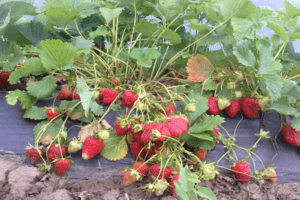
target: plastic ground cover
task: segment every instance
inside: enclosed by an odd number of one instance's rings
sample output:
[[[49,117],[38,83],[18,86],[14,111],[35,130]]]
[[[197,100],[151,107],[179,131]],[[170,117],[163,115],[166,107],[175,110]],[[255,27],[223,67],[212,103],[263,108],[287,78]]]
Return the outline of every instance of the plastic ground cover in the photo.
[[[38,122],[22,118],[25,112],[19,105],[11,106],[6,103],[6,97],[7,91],[0,91],[0,155],[16,159],[24,165],[31,165],[25,157],[25,148],[29,142],[33,145],[33,137],[32,130]],[[300,182],[300,176],[299,170],[300,162],[299,147],[295,147],[287,144],[284,140],[280,132],[277,139],[278,150],[270,139],[262,140],[254,151],[259,156],[266,166],[274,163],[278,177],[278,182],[283,183]],[[109,176],[113,176],[118,168],[126,166],[131,166],[133,158],[130,152],[125,159],[115,162],[109,161],[99,156],[85,162],[81,157],[80,152],[71,155],[71,159],[76,163],[71,166],[66,175],[72,178],[80,178],[99,166],[103,167],[113,165],[114,167],[101,170],[101,173],[95,174],[88,178],[103,178]],[[237,116],[231,119],[223,115],[226,121],[223,125],[230,135],[234,135],[235,128],[236,144],[245,148],[248,148],[254,144],[257,138],[254,133],[258,133],[261,127],[261,115],[254,119],[248,119],[244,116],[241,123],[242,115],[240,112]],[[265,122],[266,128],[270,133],[272,139],[274,139],[278,132],[280,127],[280,115],[273,112],[266,112]],[[216,148],[207,154],[206,160],[216,161],[226,152],[221,143],[219,143]],[[115,120],[120,115],[112,110],[104,119],[113,127]],[[80,128],[74,127],[69,132],[69,140],[78,135]],[[39,101],[36,106],[48,106],[52,105],[52,100],[47,101]],[[238,158],[242,159],[248,155],[243,151],[237,151]],[[221,159],[220,165],[227,168],[230,168],[225,159]],[[78,125],[80,122],[69,121],[66,125],[69,128],[74,125]],[[259,170],[263,168],[257,158],[254,163]],[[226,132],[222,128],[218,130],[227,138]],[[220,168],[223,174],[227,174],[228,170]],[[253,171],[253,162],[248,158],[248,160]],[[59,105],[59,100],[56,104]],[[239,125],[236,130],[238,122]]]

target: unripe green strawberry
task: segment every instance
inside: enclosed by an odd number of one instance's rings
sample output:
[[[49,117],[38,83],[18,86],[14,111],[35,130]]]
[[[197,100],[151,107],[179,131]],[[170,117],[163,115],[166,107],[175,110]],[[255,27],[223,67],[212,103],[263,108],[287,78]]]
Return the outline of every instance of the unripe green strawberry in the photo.
[[[108,139],[110,134],[109,135],[109,131],[107,130],[100,130],[97,134],[99,138],[99,139],[103,141]]]
[[[185,109],[185,111],[189,112],[190,113],[194,113],[196,111],[196,107],[194,103],[191,103],[187,105]]]
[[[229,82],[227,85],[227,89],[230,90],[232,90],[236,88],[236,84],[233,82]]]
[[[244,77],[242,73],[243,72],[237,71],[233,72],[235,73],[235,77],[236,77],[238,81],[239,79],[239,81],[243,79]]]
[[[68,146],[68,153],[74,153],[82,149],[83,145],[83,142],[77,140],[75,136],[73,140],[73,141],[70,142]]]
[[[168,188],[169,185],[167,181],[163,180],[158,180],[156,181],[158,182],[154,183],[155,191],[155,195],[158,196],[159,196],[163,195],[164,191]]]
[[[221,110],[223,110],[229,106],[230,106],[231,103],[230,100],[229,100],[225,98],[218,98],[218,108]]]
[[[270,102],[270,98],[268,95],[267,97],[259,98],[258,101],[260,107],[262,111],[265,111],[266,110],[268,105]]]
[[[67,139],[68,133],[66,131],[62,131],[58,134],[60,135],[54,140],[54,143],[62,143]]]
[[[95,91],[92,98],[92,101],[96,101],[99,97],[100,93],[99,91]]]
[[[219,172],[214,163],[203,163],[201,166],[202,175],[201,178],[205,180],[210,180],[214,179],[217,174],[219,174]]]
[[[235,97],[237,98],[241,98],[242,96],[242,92],[240,91],[235,91]]]

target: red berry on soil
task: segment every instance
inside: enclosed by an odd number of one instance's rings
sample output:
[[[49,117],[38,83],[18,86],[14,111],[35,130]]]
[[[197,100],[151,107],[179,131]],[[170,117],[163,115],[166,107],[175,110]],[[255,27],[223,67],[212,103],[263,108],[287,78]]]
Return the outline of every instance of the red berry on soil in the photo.
[[[187,124],[185,120],[186,119],[184,119],[180,117],[172,117],[168,119],[167,119],[165,124],[171,134],[172,137],[177,137],[186,132],[188,128]]]
[[[218,99],[215,97],[209,97],[208,100],[208,113],[212,115],[216,115],[220,112],[222,111],[219,110],[218,103]]]
[[[53,108],[54,109],[50,108],[52,109],[48,109],[47,108],[46,113],[48,117],[48,119],[47,117],[48,121],[50,121],[54,118],[59,115],[59,111],[58,110]]]
[[[137,171],[140,175],[141,177],[145,177],[148,173],[149,172],[149,168],[148,165],[143,162],[137,162],[133,165],[133,169],[137,170]]]
[[[156,154],[158,153],[156,152],[158,152],[162,149],[160,149],[162,145],[162,142],[156,142],[152,147],[151,145],[151,149],[147,152],[147,157],[150,158]]]
[[[102,92],[103,98],[102,100],[103,104],[108,105],[112,103],[118,95],[118,91],[116,90],[108,89],[106,89]]]
[[[250,173],[249,164],[247,162],[243,161],[240,161],[236,163],[231,167],[232,172],[236,179],[239,179],[241,183],[248,183],[250,179]]]
[[[59,93],[57,97],[59,100],[66,100],[70,99],[70,95],[71,95],[70,91],[66,88],[63,88]]]
[[[68,169],[70,165],[70,160],[66,159],[60,159],[54,162],[55,169],[57,174],[61,175],[65,174],[65,173]]]
[[[126,107],[132,107],[137,99],[138,99],[138,95],[133,92],[129,90],[127,91],[123,94],[122,101],[122,105]]]
[[[130,147],[134,160],[137,160],[138,154],[140,159],[141,157],[142,159],[144,158],[146,154],[144,150],[143,152],[142,150],[144,146],[144,144],[142,143],[140,143],[134,140],[130,145]]]
[[[207,150],[201,149],[202,148],[197,148],[196,150],[195,148],[195,153],[200,160],[204,160],[207,154]]]
[[[39,148],[39,152],[34,148],[31,147],[26,149],[26,154],[32,164],[37,163],[41,157],[40,155],[41,154],[42,155],[43,155],[43,151],[40,149]],[[40,154],[39,153],[40,151]]]
[[[290,124],[288,124],[281,129],[281,130],[284,140],[288,143],[294,146],[299,146],[300,144],[300,131],[296,131]]]
[[[136,124],[136,126],[135,125],[131,125],[130,124],[129,129],[131,133],[131,134],[136,141],[142,143],[143,143],[141,137],[142,134],[144,130],[145,126],[144,124]],[[136,131],[136,133],[134,127],[137,127],[137,126],[141,126],[142,129],[140,131]]]
[[[230,117],[232,118],[235,117],[240,110],[240,103],[236,100],[231,100],[231,104],[226,108],[225,109],[226,114]]]
[[[70,98],[74,100],[76,100],[74,99],[80,100],[80,96],[76,93],[76,90],[73,90],[70,95]]]
[[[60,146],[57,144],[51,144],[47,152],[47,157],[49,161],[53,161],[56,158],[60,158],[61,156],[61,152],[62,154],[63,155],[67,154],[66,153],[66,148],[63,146],[62,145]],[[61,148],[61,151],[60,150]]]
[[[176,110],[174,106],[172,105],[168,105],[164,106],[161,107],[163,107],[165,112],[164,112],[161,110],[159,110],[159,112],[164,113],[166,113],[166,116],[169,116],[176,113]]]
[[[123,184],[124,186],[128,186],[137,181],[138,181],[138,179],[136,175],[131,173],[133,172],[130,170],[128,171],[126,171],[123,178]]]
[[[9,85],[8,78],[9,80],[10,74],[11,73],[4,71],[0,73],[0,86],[5,87]]]
[[[104,142],[103,141],[99,139],[94,139],[96,138],[89,136],[91,137],[87,137],[84,141],[82,149],[82,157],[84,160],[88,160],[94,157],[99,154],[103,150],[104,146]]]
[[[129,125],[127,124],[125,127],[122,122],[119,121],[121,120],[116,120],[115,123],[115,129],[118,136],[121,136],[127,133],[130,129]]]
[[[171,167],[165,167],[164,169],[160,169],[160,164],[156,163],[152,165],[151,166],[149,170],[152,176],[157,177],[159,179],[164,179],[168,181],[169,181],[173,171],[173,168]]]
[[[259,103],[257,99],[256,98],[248,97],[243,97],[240,101],[240,105],[241,109],[245,115],[249,118],[255,118],[257,116],[259,108]]]
[[[173,175],[170,181],[171,188],[171,192],[173,196],[177,196],[177,194],[175,190],[176,187],[174,182],[179,180],[179,174],[175,174],[177,175]]]

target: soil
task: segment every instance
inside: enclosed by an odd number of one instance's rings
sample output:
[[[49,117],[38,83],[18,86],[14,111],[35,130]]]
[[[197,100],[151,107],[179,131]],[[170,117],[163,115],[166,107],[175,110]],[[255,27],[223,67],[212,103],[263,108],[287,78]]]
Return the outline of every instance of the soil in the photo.
[[[157,197],[152,194],[146,194],[142,187],[145,184],[151,182],[151,177],[146,177],[142,181],[126,187],[122,185],[124,171],[125,167],[118,169],[115,176],[99,180],[95,179],[72,179],[67,176],[60,176],[53,172],[46,173],[38,171],[36,167],[22,166],[17,163],[4,159],[0,157],[0,200],[76,200],[164,200],[175,200],[180,198],[172,196],[169,190],[163,196]],[[201,182],[201,185],[211,188],[216,195],[218,200],[242,200],[246,199],[255,200],[300,200],[300,183],[294,183],[282,184],[266,182],[263,184],[256,182],[250,182],[247,184],[243,184],[230,177],[219,176],[211,181]]]

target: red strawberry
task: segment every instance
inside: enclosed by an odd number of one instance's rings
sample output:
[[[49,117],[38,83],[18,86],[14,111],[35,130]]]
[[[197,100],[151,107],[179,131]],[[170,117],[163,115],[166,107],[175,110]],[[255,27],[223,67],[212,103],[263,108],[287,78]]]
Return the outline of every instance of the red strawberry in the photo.
[[[167,127],[161,123],[151,123],[146,126],[144,131],[141,135],[141,139],[144,143],[148,143],[150,139],[153,142],[161,142],[165,140],[166,140],[167,137],[171,137],[171,133],[169,131],[168,127]]]
[[[255,118],[257,116],[259,108],[259,103],[257,99],[252,97],[243,97],[240,101],[240,105],[241,109],[245,115],[249,118]]]
[[[30,81],[35,81],[35,78],[33,77],[31,77],[27,80]]]
[[[71,95],[70,91],[66,88],[63,88],[59,93],[57,97],[59,100],[66,100],[70,99],[70,95]]]
[[[43,152],[40,148],[38,153],[36,149],[32,147],[27,147],[26,150],[26,154],[32,164],[34,164],[38,162],[41,157],[40,155],[43,155]],[[41,153],[39,154],[39,151]]]
[[[4,71],[0,73],[0,87],[3,86],[1,87],[5,87],[9,85],[8,78],[9,80],[10,74],[11,73]]]
[[[106,49],[105,48],[104,42],[103,44],[102,42],[101,49],[102,50]]]
[[[126,107],[132,107],[137,99],[138,99],[138,95],[133,92],[129,90],[127,91],[123,94],[122,103],[122,105]]]
[[[169,130],[169,133],[170,131],[172,137],[177,137],[186,132],[188,128],[187,123],[184,118],[178,117],[172,117],[166,120],[166,126]]]
[[[56,158],[60,158],[62,153],[63,156],[64,155],[66,154],[66,148],[64,146],[60,145],[60,146],[57,144],[51,144],[47,152],[47,157],[49,161],[53,161]],[[60,150],[61,148],[61,152]]]
[[[227,107],[225,109],[226,114],[230,117],[232,118],[237,115],[237,114],[240,110],[240,103],[236,100],[231,100],[231,104]]]
[[[177,175],[173,175],[170,181],[170,184],[172,188],[171,187],[171,192],[173,196],[177,196],[177,194],[175,190],[176,187],[174,182],[179,180],[179,174],[175,174]]]
[[[145,126],[144,124],[134,124],[136,125],[131,125],[130,124],[129,129],[134,139],[138,142],[143,143],[141,138],[141,134],[143,133]]]
[[[94,139],[96,138],[89,136],[91,137],[87,137],[84,141],[82,149],[82,157],[84,160],[88,160],[94,157],[102,151],[104,147],[104,143],[103,141],[99,139]]]
[[[290,124],[288,124],[282,128],[281,131],[285,141],[290,144],[294,146],[299,146],[300,144],[300,131],[296,131]]]
[[[144,150],[143,152],[142,150],[144,146],[144,144],[142,143],[140,143],[134,140],[130,145],[130,147],[134,160],[137,160],[138,154],[140,159],[141,157],[142,159],[144,158],[146,154]]]
[[[48,109],[47,108],[46,113],[48,117],[48,119],[47,117],[48,121],[50,121],[54,118],[59,115],[59,111],[57,109],[51,108],[52,109]]]
[[[133,169],[137,170],[137,171],[140,175],[141,177],[145,177],[148,173],[149,172],[149,168],[148,165],[143,162],[137,162],[133,165]]]
[[[80,96],[76,93],[76,90],[73,90],[70,95],[70,98],[74,100],[77,100],[75,99],[80,100]]]
[[[218,103],[218,99],[215,97],[209,97],[208,100],[208,108],[209,106],[208,111],[208,113],[212,115],[216,115],[220,112],[222,111],[219,110]]]
[[[128,186],[137,181],[138,181],[138,176],[137,178],[136,174],[132,174],[132,170],[128,170],[130,171],[126,171],[123,178],[123,184],[124,186]]]
[[[130,129],[129,124],[128,126],[128,122],[127,124],[126,121],[121,119],[117,119],[115,122],[115,129],[118,136],[121,136],[127,133]]]
[[[22,61],[17,64],[20,66],[24,66],[25,64],[25,60]]]
[[[218,83],[219,83],[219,80],[214,79],[213,82]]]
[[[150,158],[156,154],[158,152],[159,152],[162,145],[162,142],[156,142],[152,147],[151,145],[151,149],[147,152],[147,157]]]
[[[171,167],[165,167],[164,169],[160,169],[160,164],[156,163],[154,164],[152,164],[149,170],[152,176],[157,177],[159,179],[164,179],[168,181],[169,181],[173,171],[173,168]]]
[[[102,93],[103,98],[102,100],[103,104],[108,105],[112,103],[118,95],[118,91],[116,90],[109,89],[105,89]]]
[[[70,160],[66,159],[60,159],[54,162],[55,169],[57,174],[61,175],[65,174],[65,173],[68,169],[70,165]]]
[[[119,84],[116,79],[113,79],[111,80],[115,86],[118,86]]]
[[[196,150],[195,148],[195,153],[200,160],[204,160],[207,154],[207,150],[201,149],[202,148],[197,148]]]
[[[105,89],[103,88],[101,88],[97,91],[99,91],[99,95],[98,98],[99,100],[103,100],[103,94],[102,94]]]
[[[243,161],[239,161],[236,163],[232,166],[231,165],[231,170],[233,170],[232,172],[236,179],[240,179],[240,182],[243,183],[248,183],[250,178],[250,173],[249,164],[247,162]]]
[[[161,106],[163,107],[167,117],[168,116],[169,116],[176,113],[176,110],[173,105],[167,105],[165,106]],[[164,113],[162,110],[159,110],[159,112]]]
[[[213,128],[213,132],[212,133],[215,139],[215,147],[218,143],[218,135],[220,134],[218,130],[219,129]]]
[[[183,77],[177,73],[175,72],[171,72],[173,73],[169,73],[169,77],[176,77],[182,79]]]

